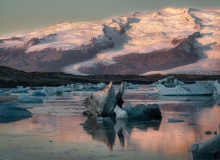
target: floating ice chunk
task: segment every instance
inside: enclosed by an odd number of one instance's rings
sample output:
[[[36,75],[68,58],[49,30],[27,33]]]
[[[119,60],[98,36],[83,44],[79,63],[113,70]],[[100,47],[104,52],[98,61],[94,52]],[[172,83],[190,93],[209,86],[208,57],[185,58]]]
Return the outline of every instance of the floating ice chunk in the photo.
[[[177,86],[172,88],[168,88],[161,84],[158,85],[160,95],[166,96],[173,95],[186,95],[190,96],[194,95],[213,95],[217,90],[216,84],[214,84],[214,81],[197,81],[197,82],[193,84]]]
[[[72,89],[67,87],[63,87],[63,92],[72,92]]]
[[[76,83],[74,86],[75,91],[76,90],[80,90],[84,89],[84,85],[80,83]]]
[[[159,93],[157,92],[153,92],[155,93],[149,93],[145,95],[151,97],[155,97],[159,96]]]
[[[46,93],[41,90],[35,90],[31,92],[30,95],[33,96],[46,96]]]
[[[0,93],[0,96],[9,96],[9,94],[7,93]]]
[[[116,114],[116,118],[121,119],[145,119],[149,120],[156,119],[161,119],[162,117],[161,112],[158,105],[156,104],[149,104],[147,105],[143,104],[139,104],[134,107],[133,108],[130,102],[129,102],[127,106],[123,108],[121,108],[117,106],[115,107],[114,111]]]
[[[165,78],[161,80],[159,80],[156,82],[151,84],[150,86],[152,87],[156,87],[160,84],[164,85],[166,87],[174,87],[178,85],[183,85],[184,83],[183,82],[176,79],[172,76]]]
[[[91,96],[87,98],[83,101],[84,106],[88,109],[88,111],[95,115],[97,113],[101,116],[109,116],[113,114],[114,114],[114,110],[116,103],[116,97],[114,88],[112,84],[112,82],[110,82],[108,86],[104,89],[100,91],[96,92],[93,92]]]
[[[52,88],[53,92],[57,95],[60,95],[64,92],[72,92],[72,88],[71,87],[63,86],[59,86],[61,87],[56,87]]]
[[[53,96],[54,94],[54,92],[50,90],[46,87],[44,87],[43,90],[36,90],[32,91],[30,95],[33,96]]]
[[[193,153],[193,156],[197,157],[197,159],[219,159],[220,157],[220,153],[219,155],[220,149],[220,134],[219,134],[214,137],[204,142],[199,143],[197,144],[193,144],[190,148],[190,149]]]
[[[206,131],[205,132],[206,135],[212,134],[212,132],[208,130]]]
[[[218,80],[217,79],[214,83],[216,88],[216,91],[217,95],[220,95],[220,84]]]
[[[62,89],[54,89],[54,93],[57,95],[62,95],[63,91]]]
[[[180,119],[174,118],[168,118],[168,122],[170,123],[183,122],[185,121]]]
[[[128,117],[127,113],[124,109],[119,107],[120,106],[116,106],[114,110],[114,111],[116,114],[116,118],[121,119],[127,119]]]
[[[161,119],[162,117],[162,115],[160,110],[159,105],[155,104],[146,104],[148,105],[143,104],[139,104],[133,107],[132,106],[130,102],[126,107],[123,108],[126,112],[128,116],[129,119],[145,119],[149,120],[156,119]]]
[[[177,115],[182,116],[188,117],[189,115],[189,113],[181,113]]]
[[[32,98],[28,97],[25,93],[23,93],[19,96],[18,101],[21,103],[41,103],[44,101],[40,98]]]
[[[25,109],[17,107],[11,106],[1,106],[0,109],[0,118],[3,117],[31,117],[32,115],[32,113]]]
[[[135,84],[124,82],[124,85],[125,89],[138,89],[138,84]]]
[[[106,86],[106,84],[102,82],[97,84],[97,89],[100,90],[104,89]]]
[[[14,93],[27,93],[28,91],[29,89],[30,91],[30,87],[23,88],[23,86],[17,86],[17,88],[14,88],[9,91],[9,92]]]

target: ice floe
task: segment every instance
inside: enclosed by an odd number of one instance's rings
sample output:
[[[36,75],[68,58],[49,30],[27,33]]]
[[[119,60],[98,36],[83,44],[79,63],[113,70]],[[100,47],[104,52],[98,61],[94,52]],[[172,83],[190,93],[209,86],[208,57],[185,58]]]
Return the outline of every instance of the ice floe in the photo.
[[[46,87],[45,87],[41,90],[35,90],[30,93],[31,96],[53,96],[54,94],[55,93],[51,90],[50,90]]]
[[[28,95],[24,93],[23,93],[18,97],[18,101],[21,103],[43,103],[43,100],[41,98],[33,97],[28,97]]]
[[[23,86],[17,86],[17,88],[14,88],[9,91],[11,93],[26,93],[32,88],[29,87],[23,88]]]

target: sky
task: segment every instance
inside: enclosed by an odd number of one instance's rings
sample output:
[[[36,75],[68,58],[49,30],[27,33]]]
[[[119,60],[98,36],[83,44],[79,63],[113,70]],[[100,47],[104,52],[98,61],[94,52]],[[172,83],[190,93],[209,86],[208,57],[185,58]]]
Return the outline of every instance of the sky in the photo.
[[[119,16],[137,11],[142,12],[149,12],[159,10],[168,7],[172,7],[181,8],[185,7],[196,8],[220,8],[220,0],[0,0],[0,36],[4,36],[30,31],[49,26],[54,25],[61,21],[73,22],[86,21],[96,21],[112,17]]]

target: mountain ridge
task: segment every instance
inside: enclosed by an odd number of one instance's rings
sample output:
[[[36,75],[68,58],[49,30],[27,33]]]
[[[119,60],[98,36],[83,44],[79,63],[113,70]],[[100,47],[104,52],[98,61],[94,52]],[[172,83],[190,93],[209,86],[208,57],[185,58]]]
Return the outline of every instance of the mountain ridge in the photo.
[[[220,47],[220,9],[202,9],[182,8],[178,9],[172,8],[167,8],[159,11],[148,13],[143,13],[137,12],[100,21],[90,22],[62,22],[54,26],[48,27],[31,32],[5,37],[0,37],[0,65],[3,65],[27,71],[62,71],[66,73],[82,75],[93,74],[110,74],[114,73],[121,74],[146,74],[159,73],[163,74],[176,73],[190,73],[211,74],[213,73],[220,74],[220,55],[219,51]],[[195,61],[189,61],[182,59],[176,60],[180,52],[185,52],[185,56]],[[157,53],[157,61],[145,57],[150,57],[152,53]],[[158,68],[157,63],[165,60],[167,62]],[[183,43],[180,50],[173,52],[180,43]],[[184,42],[182,42],[187,39],[191,42],[183,47]],[[191,40],[189,39],[196,34],[200,35]],[[139,59],[139,62],[134,63],[134,59]],[[193,46],[193,50],[189,49]],[[152,67],[145,67],[150,65]],[[171,52],[168,54],[164,53]]]

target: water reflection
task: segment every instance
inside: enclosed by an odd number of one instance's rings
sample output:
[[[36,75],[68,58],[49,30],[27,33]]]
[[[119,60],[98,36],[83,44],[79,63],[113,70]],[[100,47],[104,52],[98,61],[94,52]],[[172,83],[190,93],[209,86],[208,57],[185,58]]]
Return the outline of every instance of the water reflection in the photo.
[[[84,124],[82,124],[84,129],[88,135],[89,134],[92,135],[93,140],[97,140],[105,143],[109,149],[110,150],[112,150],[115,142],[116,134],[120,142],[121,146],[125,147],[125,136],[123,131],[125,130],[130,135],[132,134],[132,130],[135,128],[141,131],[146,131],[149,129],[147,128],[152,128],[154,130],[159,130],[161,122],[161,120],[154,120],[150,121],[142,120],[132,120],[114,119],[114,118],[101,121],[97,121],[96,117],[90,115]]]
[[[46,156],[46,152],[53,154],[43,159],[52,159],[56,156],[64,156],[66,151],[73,157],[68,159],[75,159],[76,156],[85,156],[89,156],[95,159],[105,159],[98,155],[107,156],[111,154],[122,157],[110,158],[111,159],[134,159],[138,157],[140,159],[198,159],[197,156],[189,151],[189,147],[193,144],[208,140],[214,136],[213,134],[209,135],[203,134],[207,130],[220,132],[218,126],[220,122],[220,114],[219,98],[207,97],[160,97],[155,100],[150,100],[145,94],[133,93],[137,95],[132,104],[136,100],[143,103],[146,99],[154,103],[159,102],[163,117],[161,121],[133,121],[113,119],[109,121],[97,121],[93,118],[88,118],[81,115],[82,111],[85,110],[80,101],[72,101],[73,93],[68,93],[68,97],[55,97],[55,100],[49,99],[42,104],[35,108],[35,114],[30,118],[8,123],[0,123],[0,137],[1,141],[0,150],[0,155],[9,155],[16,159],[15,153],[12,154],[12,150],[18,155],[24,156],[29,154],[32,158],[34,154]],[[181,123],[168,123],[168,118],[177,118],[185,120]],[[124,101],[126,102],[133,96],[125,95]],[[54,116],[53,113],[64,113],[65,116]],[[83,99],[85,95],[75,95],[77,99]],[[179,116],[180,113],[188,113],[190,116]],[[43,111],[45,110],[45,114],[39,114]],[[20,150],[15,149],[18,145]],[[56,155],[57,152],[61,155]],[[78,125],[83,123],[85,125]],[[5,159],[1,157],[0,159]]]
[[[110,150],[112,150],[112,148],[115,142],[115,138],[116,134],[114,129],[114,125],[110,118],[110,120],[102,121],[97,121],[95,117],[91,116],[89,116],[85,123],[83,125],[84,130],[89,134],[92,135],[93,140],[97,140],[105,143]]]
[[[19,121],[24,119],[31,118],[29,117],[0,117],[0,123],[7,123]]]
[[[219,160],[220,158],[220,152],[216,153],[212,153],[202,152],[192,152],[193,158],[193,160]]]

